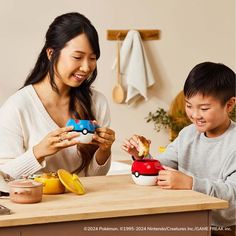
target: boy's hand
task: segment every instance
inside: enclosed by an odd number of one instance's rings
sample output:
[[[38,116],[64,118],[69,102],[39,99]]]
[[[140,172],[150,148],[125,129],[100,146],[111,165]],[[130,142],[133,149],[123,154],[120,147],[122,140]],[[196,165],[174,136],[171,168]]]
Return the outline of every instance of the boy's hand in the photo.
[[[136,159],[141,158],[138,155],[138,137],[139,136],[135,135],[133,136],[129,139],[125,139],[125,140],[122,146],[122,149],[126,152],[131,155]]]
[[[134,157],[136,159],[142,159],[143,157],[138,155],[139,151],[139,149],[138,140],[140,136],[138,135],[133,135],[130,139],[126,139],[123,144],[122,147],[123,150]],[[150,140],[149,141],[150,143]]]
[[[181,172],[166,166],[162,166],[166,169],[165,170],[161,170],[159,173],[157,184],[159,186],[164,189],[187,189],[191,190],[192,189],[193,181],[192,177],[185,174]]]

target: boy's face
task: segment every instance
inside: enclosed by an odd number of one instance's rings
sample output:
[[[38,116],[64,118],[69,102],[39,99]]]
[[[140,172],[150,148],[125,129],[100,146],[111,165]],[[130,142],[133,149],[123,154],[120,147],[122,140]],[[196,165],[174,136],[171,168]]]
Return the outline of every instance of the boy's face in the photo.
[[[228,102],[223,106],[218,99],[212,96],[204,96],[201,94],[197,94],[189,98],[185,98],[186,103],[185,110],[186,108],[186,113],[189,118],[196,127],[199,132],[204,132],[207,137],[216,137],[224,133],[228,127],[230,123],[228,112],[230,112],[233,102]]]

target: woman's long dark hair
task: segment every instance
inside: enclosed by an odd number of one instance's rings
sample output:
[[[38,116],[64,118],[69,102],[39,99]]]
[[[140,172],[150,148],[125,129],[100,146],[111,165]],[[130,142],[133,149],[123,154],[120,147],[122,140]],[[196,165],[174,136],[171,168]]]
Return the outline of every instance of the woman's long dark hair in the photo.
[[[49,74],[50,82],[53,90],[59,93],[59,92],[54,79],[54,67],[58,61],[61,50],[65,47],[66,43],[75,37],[83,33],[85,33],[90,43],[97,60],[100,56],[100,52],[98,35],[96,30],[89,20],[83,15],[76,12],[72,12],[56,17],[50,26],[46,34],[46,42],[41,52],[33,69],[28,76],[23,87],[32,84],[34,84],[44,79],[47,74]],[[91,97],[92,93],[90,88],[97,75],[97,67],[91,76],[78,87],[71,87],[70,92],[69,112],[70,112],[72,118],[94,120],[95,118],[92,109],[92,102]],[[81,145],[83,144],[77,145],[82,157],[82,163],[79,168],[74,171],[78,172],[85,168],[87,168],[98,146],[90,145]],[[53,49],[50,61],[48,58],[46,50],[49,48]]]

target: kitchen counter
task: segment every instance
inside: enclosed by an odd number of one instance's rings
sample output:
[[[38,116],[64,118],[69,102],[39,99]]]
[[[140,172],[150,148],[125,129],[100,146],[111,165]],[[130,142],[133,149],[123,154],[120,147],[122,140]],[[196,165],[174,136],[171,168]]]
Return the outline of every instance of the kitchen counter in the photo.
[[[80,179],[86,189],[86,194],[82,195],[76,195],[72,193],[68,193],[56,195],[43,195],[42,202],[34,204],[17,204],[12,202],[8,199],[0,199],[0,203],[10,209],[12,213],[9,215],[0,215],[0,235],[8,236],[8,232],[14,232],[14,235],[27,235],[37,228],[37,232],[54,232],[56,227],[58,231],[56,236],[65,234],[60,234],[62,228],[69,226],[68,230],[82,231],[79,235],[90,235],[95,232],[104,235],[111,235],[111,231],[115,235],[130,233],[135,231],[136,235],[143,235],[142,229],[147,233],[147,228],[137,228],[140,227],[179,227],[209,227],[211,218],[211,210],[216,209],[221,209],[229,207],[227,201],[222,200],[190,190],[163,190],[156,186],[143,186],[135,185],[132,180],[130,175],[113,175],[109,176],[84,177]],[[209,235],[209,231],[205,229],[202,234],[195,235]],[[110,230],[98,230],[103,226]],[[165,235],[173,235],[171,230]],[[180,234],[184,235],[185,231]]]

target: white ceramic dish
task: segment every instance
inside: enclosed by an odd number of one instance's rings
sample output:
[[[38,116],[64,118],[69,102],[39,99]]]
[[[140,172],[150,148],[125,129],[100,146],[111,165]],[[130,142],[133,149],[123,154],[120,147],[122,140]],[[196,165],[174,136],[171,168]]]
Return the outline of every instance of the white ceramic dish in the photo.
[[[148,186],[156,185],[158,175],[150,176],[146,176],[142,175],[136,176],[133,174],[132,173],[132,178],[135,183],[135,184],[140,185],[150,185]]]
[[[80,133],[80,136],[75,138],[73,138],[81,143],[90,143],[92,140],[94,134],[88,133],[86,134]]]
[[[20,180],[15,180],[8,183],[10,188],[10,198],[13,202],[18,203],[36,203],[41,201],[42,200],[43,190],[43,184],[29,179],[18,179]]]

